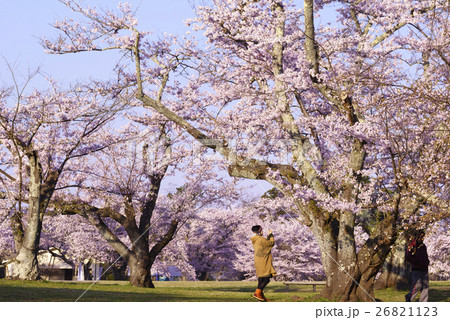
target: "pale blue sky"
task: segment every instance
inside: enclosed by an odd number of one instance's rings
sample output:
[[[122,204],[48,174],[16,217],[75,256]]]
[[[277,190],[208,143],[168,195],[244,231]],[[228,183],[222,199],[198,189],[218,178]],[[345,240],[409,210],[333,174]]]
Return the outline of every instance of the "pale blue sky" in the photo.
[[[34,69],[40,66],[44,72],[57,80],[62,81],[68,84],[76,80],[85,79],[89,77],[100,78],[106,78],[110,75],[115,60],[113,54],[96,54],[88,53],[84,54],[59,56],[46,54],[40,44],[40,37],[45,36],[51,38],[59,33],[50,25],[57,20],[73,15],[72,11],[56,0],[0,0],[0,53],[10,64],[14,66],[17,73],[26,76],[28,69]],[[186,29],[183,21],[194,14],[191,4],[194,0],[129,0],[134,8],[138,8],[137,13],[141,29],[153,30],[156,35],[161,35],[165,32],[177,34],[183,34]],[[119,0],[84,0],[83,3],[90,6],[106,8],[116,8]],[[7,70],[5,61],[1,57],[0,64],[0,84],[6,84],[10,78]]]

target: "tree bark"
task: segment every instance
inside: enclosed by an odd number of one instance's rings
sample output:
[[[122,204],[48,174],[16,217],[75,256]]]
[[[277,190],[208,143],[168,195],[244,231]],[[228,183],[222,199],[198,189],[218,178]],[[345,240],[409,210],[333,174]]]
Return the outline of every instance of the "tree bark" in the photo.
[[[403,289],[408,288],[408,274],[405,256],[406,248],[406,240],[404,235],[398,236],[398,238],[391,252],[383,265],[382,270],[380,277],[376,280],[375,285],[375,289],[384,289],[389,287],[393,287],[397,289]]]
[[[15,212],[10,219],[10,224],[13,231],[13,235],[16,253],[18,254],[22,246],[24,235],[25,234],[22,219],[22,214],[19,212]]]
[[[360,282],[361,276],[359,269],[356,263],[356,255],[354,249],[354,242],[350,238],[346,240],[340,240],[340,236],[343,237],[342,229],[347,229],[345,233],[351,233],[349,229],[353,226],[345,224],[345,219],[338,219],[333,217],[326,220],[319,218],[313,219],[313,224],[311,228],[318,242],[320,248],[322,263],[326,277],[327,284],[320,294],[329,300],[346,301],[355,301],[359,300],[354,293],[357,287]]]
[[[36,280],[40,279],[37,257],[39,247],[40,235],[42,227],[43,215],[41,211],[41,179],[42,175],[38,156],[35,150],[28,155],[30,168],[29,204],[28,222],[17,257],[15,259],[16,264],[13,270],[13,278],[17,278],[23,280]]]
[[[364,245],[362,249],[358,252],[357,259],[358,266],[361,273],[360,285],[355,292],[356,297],[361,301],[370,301],[366,298],[370,295],[373,301],[374,292],[375,277],[381,269],[397,238],[397,223],[400,200],[400,195],[398,194],[394,196],[396,204],[394,210],[380,218],[371,234],[369,238]]]
[[[43,183],[41,166],[37,151],[30,151],[27,155],[29,162],[30,170],[28,218],[25,230],[23,228],[23,224],[18,214],[12,222],[17,255],[15,259],[16,264],[13,270],[13,278],[17,278],[23,280],[36,280],[40,279],[37,257],[38,253],[44,215],[59,178],[59,172],[55,171],[49,173],[45,183]]]
[[[304,3],[305,30],[305,49],[306,57],[310,65],[310,69],[313,69],[312,80],[317,83],[317,77],[319,73],[318,48],[315,39],[314,14],[314,0],[305,0]]]
[[[130,283],[132,286],[139,287],[154,288],[154,285],[151,279],[151,271],[150,273],[151,266],[149,262],[148,254],[147,256],[135,257],[128,260],[128,265],[130,269]]]
[[[174,220],[166,233],[152,248],[148,253],[148,243],[143,243],[133,246],[133,253],[129,255],[127,261],[130,268],[130,283],[132,286],[154,288],[154,285],[151,279],[151,268],[157,256],[167,245],[173,238],[178,226],[178,221]]]
[[[325,298],[338,301],[375,301],[374,291],[375,277],[380,270],[396,239],[396,223],[397,215],[395,211],[379,220],[369,238],[357,255],[353,235],[354,221],[343,213],[339,218],[330,216],[325,212],[318,211],[310,215],[312,222],[310,227],[314,234],[320,248],[322,263],[326,277],[327,283],[321,294]]]

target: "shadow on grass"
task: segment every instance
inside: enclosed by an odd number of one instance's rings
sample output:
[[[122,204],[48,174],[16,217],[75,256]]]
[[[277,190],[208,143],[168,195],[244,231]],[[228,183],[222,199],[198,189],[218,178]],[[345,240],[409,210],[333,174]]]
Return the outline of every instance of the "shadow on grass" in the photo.
[[[438,288],[430,288],[429,291],[429,301],[436,302],[450,302],[450,287],[440,287]]]
[[[215,301],[206,297],[190,296],[182,294],[174,294],[163,292],[157,292],[156,289],[148,289],[148,292],[137,293],[131,292],[114,291],[90,289],[85,293],[86,289],[58,288],[38,288],[9,286],[7,287],[0,287],[0,302],[74,302],[77,300],[80,302],[143,302],[173,302]],[[236,299],[223,297],[221,301],[236,301]]]
[[[0,302],[73,302],[77,300],[81,302],[179,302],[204,302],[219,301],[223,302],[254,301],[250,296],[256,287],[256,283],[197,283],[180,283],[175,286],[158,286],[154,289],[144,288],[136,288],[129,285],[103,284],[96,285],[91,288],[88,284],[82,284],[68,283],[64,284],[40,282],[0,281]],[[317,293],[312,292],[312,288],[306,287],[293,288],[288,292],[284,285],[275,282],[269,284],[265,291],[269,299],[273,301],[325,301],[318,295],[321,288],[317,288]],[[450,302],[450,285],[431,286],[429,294],[429,301],[435,302],[442,301]],[[384,301],[404,301],[405,290],[399,291],[391,289],[379,290],[377,296]]]
[[[243,299],[239,296],[228,296],[222,295],[218,296],[206,295],[200,291],[210,291],[203,288],[185,288],[180,291],[161,288],[152,289],[148,288],[138,288],[141,292],[127,292],[119,289],[107,288],[97,289],[93,288],[86,291],[87,288],[74,288],[36,287],[7,285],[9,286],[0,286],[0,302],[74,302],[78,300],[80,302],[209,302],[214,301],[233,302],[250,300],[252,299]],[[248,290],[237,288],[229,288],[229,291],[242,292],[248,292]]]
[[[274,292],[280,292],[280,293],[284,292],[288,292],[295,293],[295,292],[302,293],[306,293],[317,294],[321,292],[324,287],[325,286],[316,286],[316,290],[315,292],[312,285],[300,285],[302,286],[294,285],[290,285],[288,290],[286,286],[274,288]]]
[[[227,292],[244,293],[253,292],[256,287],[255,285],[255,288],[247,287],[242,287],[231,286],[227,287],[205,287],[201,288],[201,291],[218,292]]]

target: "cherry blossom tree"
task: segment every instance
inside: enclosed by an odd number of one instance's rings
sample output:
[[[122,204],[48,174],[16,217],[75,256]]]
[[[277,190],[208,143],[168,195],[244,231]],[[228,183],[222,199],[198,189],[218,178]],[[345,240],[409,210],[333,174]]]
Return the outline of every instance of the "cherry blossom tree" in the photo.
[[[34,280],[39,278],[37,255],[44,216],[55,190],[65,188],[64,173],[74,160],[102,149],[112,141],[111,129],[105,127],[127,103],[117,99],[113,99],[99,92],[94,92],[88,87],[79,86],[77,90],[61,90],[55,82],[50,81],[50,88],[45,91],[35,91],[28,95],[16,84],[16,96],[12,95],[11,90],[5,90],[0,97],[0,105],[1,189],[1,219],[9,218],[13,232],[16,256],[14,259],[16,264],[13,276],[22,279]]]
[[[240,280],[242,277],[242,271],[235,267],[238,249],[242,245],[241,240],[245,243],[247,239],[241,239],[237,236],[241,226],[246,226],[247,217],[240,214],[231,208],[224,209],[220,208],[208,208],[200,212],[188,225],[184,232],[185,245],[187,253],[186,260],[195,268],[197,280]]]
[[[40,245],[40,248],[45,249],[57,248],[63,254],[65,258],[74,265],[83,264],[85,260],[94,261],[101,263],[110,263],[117,259],[117,255],[115,252],[101,236],[98,232],[96,228],[80,216],[74,215],[49,215],[44,220]]]
[[[214,202],[219,203],[234,192],[228,186],[220,184],[220,178],[209,170],[207,165],[190,166],[199,155],[186,147],[183,138],[170,129],[171,124],[165,125],[166,120],[158,122],[158,117],[139,117],[130,115],[129,118],[145,125],[145,130],[140,126],[129,125],[128,132],[134,132],[133,138],[122,144],[116,144],[107,148],[78,164],[72,173],[79,182],[71,184],[78,191],[58,194],[54,205],[55,211],[64,214],[79,214],[92,224],[115,251],[126,260],[130,270],[130,283],[134,286],[154,288],[151,278],[151,269],[159,254],[176,236],[177,232],[193,217],[200,208]],[[184,184],[169,194],[161,194],[160,189],[164,178],[173,174],[175,170],[182,170],[186,175]],[[207,182],[215,181],[214,186]]]
[[[426,224],[448,216],[448,126],[449,105],[448,86],[448,3],[444,1],[370,1],[304,0],[302,9],[290,2],[271,0],[213,0],[210,6],[197,7],[197,18],[190,22],[197,33],[203,32],[202,45],[188,36],[181,39],[172,36],[152,41],[148,32],[141,31],[129,5],[121,5],[118,12],[82,8],[76,1],[62,1],[87,20],[83,23],[67,19],[54,25],[64,33],[56,40],[43,40],[43,44],[50,52],[60,54],[88,51],[120,50],[131,58],[128,65],[123,60],[121,85],[134,86],[136,98],[146,107],[159,113],[175,123],[187,133],[227,161],[229,174],[235,177],[266,180],[293,202],[298,213],[314,235],[321,250],[321,261],[328,282],[321,295],[331,299],[372,301],[374,280],[402,228],[407,227],[411,216],[418,216]],[[359,223],[369,236],[357,252],[354,229]],[[332,24],[323,23],[318,19],[323,11],[332,9],[336,21]]]
[[[431,279],[438,280],[450,280],[450,236],[448,231],[449,229],[449,220],[438,222],[428,230],[424,241],[426,245],[430,261],[429,272]]]
[[[174,266],[180,270],[182,274],[182,279],[190,281],[197,281],[196,271],[193,265],[189,263],[188,254],[188,248],[182,236],[186,228],[183,228],[179,230],[176,238],[168,244],[162,252],[158,256],[153,265],[151,271],[152,275],[158,275],[168,277],[174,276],[171,271]]]

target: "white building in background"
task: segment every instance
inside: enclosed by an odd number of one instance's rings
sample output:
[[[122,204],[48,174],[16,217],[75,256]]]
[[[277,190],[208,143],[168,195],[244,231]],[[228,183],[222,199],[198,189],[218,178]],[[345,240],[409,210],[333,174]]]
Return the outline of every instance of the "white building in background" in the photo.
[[[59,249],[55,248],[51,248],[48,250],[40,250],[38,254],[38,263],[40,272],[42,279],[47,280],[73,280],[74,274],[74,270],[73,266],[64,260],[63,255]],[[11,277],[16,264],[14,260],[7,260],[2,262],[5,266],[5,277]]]
[[[41,275],[44,280],[73,280],[74,274],[74,270],[73,266],[63,259],[63,255],[59,249],[55,248],[51,248],[48,250],[43,250],[39,252],[38,257],[38,263]]]
[[[63,253],[58,248],[51,248],[48,250],[40,250],[38,254],[38,263],[41,276],[43,280],[62,280],[71,281],[100,280],[103,269],[98,262],[88,260],[78,263],[75,267],[68,261],[64,257]],[[12,276],[16,264],[14,259],[2,261],[3,268],[0,273],[0,277],[4,277],[8,278]],[[89,268],[85,269],[85,265],[89,265]]]

